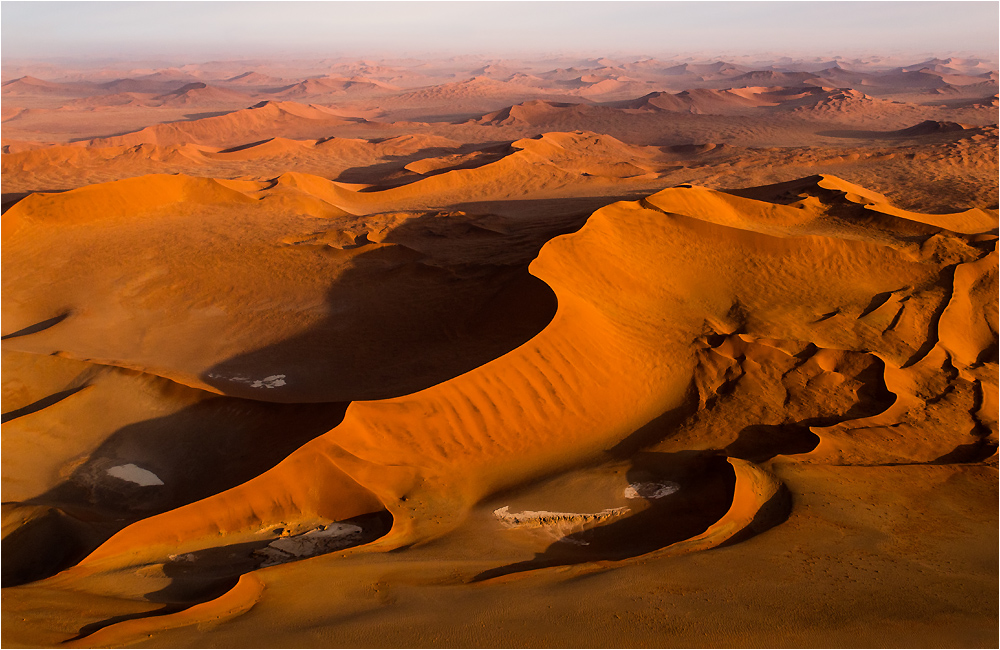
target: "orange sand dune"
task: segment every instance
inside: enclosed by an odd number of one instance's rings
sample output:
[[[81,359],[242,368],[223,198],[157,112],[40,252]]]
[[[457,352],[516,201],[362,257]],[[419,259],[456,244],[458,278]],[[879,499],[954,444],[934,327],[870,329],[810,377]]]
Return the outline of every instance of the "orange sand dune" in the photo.
[[[658,110],[678,112],[705,113],[713,113],[739,111],[762,106],[773,106],[773,102],[763,101],[748,91],[755,89],[712,90],[704,89],[686,91],[676,94],[654,92],[632,101],[619,104],[621,108],[644,110]]]
[[[555,165],[572,172],[569,176],[546,163],[539,169],[526,153],[504,162],[500,159],[518,149],[493,146],[462,145],[460,140],[430,135],[407,135],[375,140],[340,138],[301,141],[278,137],[226,149],[201,145],[27,148],[12,141],[2,161],[6,192],[5,203],[34,188],[61,189],[152,173],[178,173],[219,178],[270,180],[289,170],[354,184],[406,185],[426,175],[488,167],[448,178],[487,182],[508,169],[531,173],[524,188],[515,183],[502,183],[496,196],[508,197],[586,185],[589,193],[624,193],[626,187],[648,192],[670,182],[696,181],[710,187],[731,187],[735,184],[771,182],[791,176],[814,173],[817,168],[833,169],[857,182],[884,187],[895,202],[949,212],[973,199],[986,205],[994,204],[996,182],[995,127],[953,128],[943,121],[929,121],[918,129],[908,130],[913,123],[902,122],[902,131],[845,130],[824,132],[838,146],[783,149],[742,148],[711,142],[667,147],[617,146],[595,157],[596,150],[586,137],[568,140],[547,152],[564,161]],[[405,190],[352,197],[364,206],[386,205],[388,210],[403,205],[382,203],[378,198],[406,199],[410,207],[433,207],[444,205],[438,200],[413,200],[427,192],[455,205],[467,203],[469,194],[438,179],[416,192]],[[532,118],[550,122],[592,122],[600,107],[559,108],[547,102]],[[606,111],[621,116],[613,120],[597,119],[602,126],[629,124],[625,111]],[[749,89],[754,97],[767,97],[771,89]],[[933,191],[916,176],[939,180]],[[455,188],[447,200],[434,192]],[[916,135],[929,127],[936,130],[935,134]],[[620,179],[614,186],[605,183],[607,177]],[[465,131],[452,131],[456,138],[464,137]],[[948,160],[961,160],[961,166],[951,165]],[[860,149],[857,142],[874,144]],[[556,175],[539,174],[543,168]],[[969,185],[970,173],[978,180]]]
[[[230,90],[211,86],[201,82],[192,82],[173,91],[154,98],[164,106],[203,107],[229,103],[246,105],[249,99],[248,95]]]
[[[672,156],[655,147],[637,147],[625,144],[612,137],[583,132],[546,134],[537,138],[514,141],[509,150],[485,152],[474,157],[481,165],[466,169],[457,169],[425,178],[415,177],[412,183],[375,192],[355,192],[340,184],[318,178],[312,182],[327,187],[325,200],[336,207],[355,214],[383,209],[429,207],[459,203],[472,194],[481,199],[497,199],[528,195],[550,189],[577,186],[606,186],[611,179],[646,176]],[[402,136],[376,141],[368,141],[338,138],[311,142],[298,142],[283,138],[248,147],[216,152],[193,146],[154,146],[91,148],[56,147],[8,155],[4,160],[6,174],[31,174],[37,169],[56,168],[62,164],[95,164],[93,158],[124,168],[141,169],[143,164],[185,165],[194,169],[207,165],[250,159],[258,160],[272,157],[280,161],[306,154],[327,160],[327,169],[340,170],[351,164],[371,164],[383,160],[456,149],[457,143],[447,139],[422,136]],[[430,162],[419,174],[460,166]],[[251,193],[267,192],[267,183],[238,186]],[[19,210],[11,213],[6,228],[14,228],[23,213]],[[36,212],[29,202],[22,207],[29,212]],[[155,194],[149,194],[150,206],[157,201]]]
[[[31,195],[5,214],[4,224],[7,241],[24,243],[7,248],[11,259],[33,257],[46,240],[59,251],[51,263],[94,265],[111,245],[122,266],[96,279],[72,273],[50,287],[42,301],[29,295],[44,274],[27,272],[35,264],[12,265],[4,304],[5,331],[16,332],[65,314],[59,324],[31,336],[7,341],[8,348],[64,355],[144,370],[210,391],[271,401],[336,401],[411,391],[470,362],[461,358],[438,358],[457,329],[479,332],[485,340],[469,339],[469,354],[479,358],[523,335],[526,329],[499,315],[494,323],[473,318],[493,301],[504,302],[504,289],[534,291],[515,267],[555,230],[567,227],[557,219],[541,225],[511,247],[502,225],[442,222],[441,228],[477,231],[485,247],[501,246],[497,263],[472,273],[448,269],[464,262],[459,248],[443,251],[458,258],[435,262],[437,230],[416,225],[434,215],[389,214],[364,218],[352,216],[393,200],[382,195],[431,200],[437,176],[397,190],[367,194],[355,192],[320,178],[289,173],[270,183],[234,183],[174,176],[143,177],[51,195]],[[431,286],[458,272],[431,302],[430,312],[404,280],[372,301],[363,283],[355,279],[330,295],[330,280],[341,275],[376,278],[391,269],[413,269],[415,283]],[[358,331],[383,331],[383,363],[361,363],[367,353],[340,333],[345,324],[331,315],[356,302],[353,318]],[[307,335],[310,343],[258,376],[256,350],[306,331],[316,324],[321,328]],[[231,267],[229,298],[197,290],[207,269]],[[144,259],[151,265],[147,274],[121,285],[119,274]],[[142,293],[145,315],[137,318],[116,306]],[[351,373],[329,365],[329,357],[316,357],[314,344],[355,366]],[[163,310],[189,314],[168,331],[152,326],[166,314]],[[282,374],[284,389],[262,391],[253,381]],[[407,320],[385,319],[386,309],[397,309],[409,303],[414,312]],[[418,341],[428,354],[426,359],[408,359],[402,352]],[[66,227],[86,226],[72,243],[64,239]],[[227,331],[228,344],[219,345],[212,332]],[[268,307],[279,294],[286,307],[278,310]],[[231,246],[226,232],[238,235],[239,246]],[[218,243],[210,253],[201,244],[207,239]],[[426,182],[433,185],[422,199],[417,193]],[[260,301],[260,310],[239,308]],[[171,209],[180,203],[186,207],[181,215]],[[546,290],[540,289],[538,300],[544,306]],[[243,362],[220,364],[248,354]],[[244,257],[255,249],[253,265]],[[456,319],[434,320],[451,312]],[[395,362],[408,366],[393,371]]]
[[[871,97],[860,91],[849,89],[823,89],[823,92],[804,99],[796,104],[787,105],[795,111],[828,114],[851,113],[871,116],[887,114],[915,114],[921,111],[919,107],[899,102],[892,102]]]
[[[399,91],[397,87],[384,83],[360,77],[349,78],[327,77],[321,77],[308,79],[274,91],[276,95],[288,98],[322,95],[348,95],[353,96],[362,95],[387,94]]]
[[[899,463],[976,463],[996,455],[996,420],[983,406],[996,389],[996,317],[996,278],[996,212],[973,210],[957,215],[925,215],[894,208],[883,196],[829,175],[731,194],[686,185],[597,210],[579,231],[548,240],[529,269],[554,292],[558,306],[549,323],[535,321],[536,335],[490,361],[400,397],[351,402],[342,423],[299,447],[275,467],[232,489],[135,522],[114,535],[75,567],[23,591],[27,604],[42,585],[120,598],[165,588],[196,590],[199,565],[227,584],[255,566],[249,558],[223,562],[222,549],[263,549],[292,544],[340,524],[364,530],[383,507],[392,517],[392,530],[376,542],[306,561],[317,568],[357,567],[446,552],[453,570],[473,581],[553,579],[548,567],[666,561],[783,530],[795,494],[831,468]],[[92,249],[99,240],[132,246],[157,239],[155,225],[171,223],[173,255],[191,264],[181,233],[189,233],[211,265],[196,269],[202,280],[223,277],[232,291],[243,284],[272,299],[290,286],[266,281],[267,274],[331,278],[331,271],[304,273],[266,265],[252,238],[272,247],[279,232],[258,219],[253,230],[229,228],[217,215],[224,202],[301,209],[315,221],[350,218],[316,209],[349,196],[322,179],[289,174],[258,194],[234,183],[154,176],[24,201],[9,212],[21,225],[5,236],[5,283],[41,236],[45,213],[92,228],[97,239],[75,239]],[[430,220],[394,219],[352,241],[324,236],[285,241],[312,257],[347,260],[357,270],[370,258],[374,274],[430,281],[406,288],[420,297],[407,326],[435,299],[436,286],[454,293],[454,281],[429,269],[499,257],[516,225],[441,216]],[[314,398],[317,380],[268,364],[301,350],[330,360],[333,349],[286,330],[235,366],[222,361],[200,373],[201,386],[248,397],[300,402]],[[299,573],[294,562],[256,572],[263,588],[238,587],[216,602],[190,595],[170,606],[205,601],[176,616],[108,626],[91,640],[118,644],[142,635],[201,624],[208,612],[231,612],[230,627],[270,598],[270,584]],[[85,328],[68,335],[83,310],[70,308],[66,319],[8,340],[9,348],[41,353],[49,341],[84,341]],[[182,202],[196,216],[182,227],[172,213],[151,211],[131,226],[121,219],[152,194]],[[625,145],[583,134],[554,134],[520,144],[519,155],[553,157],[564,141],[586,139],[607,149]],[[495,536],[505,493],[523,513],[536,512],[542,528],[510,529],[506,548]],[[357,399],[369,372],[384,365],[368,356],[335,364]],[[148,308],[163,301],[151,282],[177,286],[180,269],[165,267],[162,277],[145,279]],[[556,476],[589,488],[562,494],[557,504],[539,481]],[[193,311],[166,308],[143,331],[177,331],[176,315]],[[94,258],[89,287],[120,273]],[[245,282],[232,264],[246,256],[258,261]],[[483,240],[478,252],[453,248],[446,242],[470,242],[470,231]],[[219,241],[212,251],[193,228],[203,222]],[[213,326],[229,342],[222,355],[236,355],[232,329]],[[162,369],[136,356],[129,364],[162,375]],[[128,295],[102,287],[86,299],[92,311],[100,294]],[[298,329],[307,332],[319,322],[299,315]],[[121,326],[113,342],[119,350],[130,344]],[[248,328],[259,335],[276,327],[261,321]],[[676,483],[680,496],[651,496]],[[439,260],[421,271],[420,255]],[[703,486],[693,482],[693,467],[704,473]],[[36,297],[59,290],[40,287],[30,291]],[[4,331],[43,319],[42,312]],[[401,294],[393,299],[396,313],[406,305]],[[573,517],[598,524],[573,528]],[[355,325],[371,341],[371,325]],[[685,499],[703,505],[684,512]]]
[[[512,125],[551,126],[556,119],[589,119],[598,118],[603,114],[613,114],[613,111],[606,108],[581,104],[563,103],[539,100],[532,100],[487,114],[473,122],[480,124],[487,125],[508,126]]]
[[[122,92],[109,95],[101,95],[72,100],[64,104],[62,108],[69,109],[85,109],[95,110],[108,109],[114,107],[148,107],[161,105],[163,101],[149,93]]]
[[[61,83],[47,81],[29,76],[19,78],[5,82],[0,87],[0,93],[6,96],[27,96],[41,94],[46,95],[69,96],[81,96],[93,91],[93,85],[85,83]]]
[[[255,71],[248,71],[223,80],[228,84],[243,86],[274,87],[284,87],[288,85],[286,80],[268,75]]]
[[[224,60],[166,68],[89,69],[5,61],[2,159],[3,645],[13,647],[583,647],[992,646],[997,630],[998,258],[996,63],[977,59],[820,58],[646,59],[544,55],[533,61],[457,56],[447,60]]]
[[[8,150],[1,162],[7,191],[14,192],[40,187],[51,189],[68,189],[77,184],[89,182],[97,183],[156,173],[177,173],[213,177],[234,177],[251,170],[253,179],[272,178],[286,171],[297,171],[334,178],[346,174],[356,182],[382,180],[386,176],[379,166],[398,162],[400,170],[411,160],[465,149],[461,143],[444,137],[424,135],[403,135],[375,140],[330,137],[318,140],[299,140],[277,137],[226,149],[191,144],[173,145],[140,144],[102,147],[56,146],[44,148],[16,143],[7,144]]]
[[[588,183],[588,191],[620,196],[633,191],[651,192],[667,184],[691,181],[716,188],[766,183],[827,170],[863,184],[883,188],[895,203],[947,213],[969,203],[995,205],[996,165],[994,126],[924,137],[907,144],[886,128],[907,129],[924,117],[937,117],[934,122],[979,123],[969,109],[900,114],[877,119],[863,112],[837,113],[843,128],[858,124],[853,130],[831,130],[828,124],[820,132],[826,147],[802,146],[820,137],[806,120],[779,117],[806,114],[786,111],[732,126],[728,117],[614,109],[576,105],[563,108],[547,102],[529,117],[545,127],[520,123],[510,126],[453,125],[438,130],[449,138],[426,134],[399,137],[429,139],[425,151],[389,147],[397,138],[367,144],[352,138],[309,140],[292,147],[286,138],[253,140],[231,147],[196,145],[49,148],[47,152],[33,153],[21,150],[39,147],[10,140],[3,142],[10,152],[2,157],[6,207],[31,190],[60,190],[151,173],[178,173],[218,178],[272,179],[286,171],[302,172],[348,183],[391,187],[420,179],[422,175],[481,166],[497,159],[501,148],[461,145],[469,139],[504,138],[510,142],[552,127],[573,130],[590,125],[627,142],[671,142],[671,132],[690,144],[670,146],[660,154],[645,148],[616,152],[618,167],[644,169],[658,174],[661,180],[631,175],[628,189],[596,184],[587,176],[562,176],[556,185]],[[749,88],[728,92],[779,105],[812,98],[825,90]],[[198,126],[198,138],[211,142],[216,134],[200,120],[181,124]],[[330,127],[337,134],[364,124],[349,122],[344,127]],[[759,147],[759,143],[785,141],[787,148]],[[469,196],[456,191],[451,200],[467,204]],[[505,196],[516,194],[516,184],[506,184]],[[582,142],[577,155],[586,158],[589,154]],[[208,121],[229,125],[228,116]],[[727,145],[716,141],[722,128]],[[314,124],[289,118],[293,125]],[[935,179],[934,189],[920,179]],[[585,174],[606,172],[581,168]],[[501,209],[495,202],[485,210]]]
[[[331,127],[363,121],[359,118],[347,118],[329,109],[290,102],[263,102],[252,107],[224,115],[183,122],[155,125],[134,133],[91,140],[88,146],[132,146],[145,143],[162,145],[179,144],[207,144],[220,147],[237,146],[249,142],[279,136],[296,138],[323,137]]]
[[[817,77],[819,73],[816,74],[804,72],[789,73],[771,70],[755,70],[744,74],[733,77],[729,80],[735,85],[772,86],[777,86],[781,85],[786,86],[808,83]]]
[[[573,96],[563,88],[536,88],[530,79],[501,81],[485,76],[477,76],[463,81],[440,84],[428,87],[415,89],[379,100],[379,106],[403,118],[411,119],[409,115],[422,116],[435,113],[448,115],[481,113],[496,110],[509,104],[532,99],[585,102],[591,101],[585,98]]]

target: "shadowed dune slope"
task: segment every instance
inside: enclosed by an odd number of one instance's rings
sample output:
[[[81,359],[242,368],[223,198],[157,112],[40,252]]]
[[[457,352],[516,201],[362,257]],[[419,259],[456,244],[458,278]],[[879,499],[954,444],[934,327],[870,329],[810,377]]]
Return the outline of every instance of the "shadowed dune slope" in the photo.
[[[551,291],[524,270],[543,242],[573,225],[562,219],[539,225],[449,212],[397,212],[355,217],[336,204],[347,202],[351,211],[364,206],[365,197],[318,177],[287,173],[272,183],[245,183],[174,176],[148,176],[51,195],[31,195],[5,214],[5,331],[8,349],[44,354],[56,352],[73,358],[143,370],[200,389],[254,399],[283,402],[322,402],[383,397],[411,392],[468,369],[523,342],[551,317]],[[53,283],[30,260],[50,245]],[[525,307],[516,313],[506,306],[519,298]],[[280,374],[281,384],[260,381]],[[406,352],[419,349],[426,352],[415,359]],[[77,270],[60,274],[55,267]]]

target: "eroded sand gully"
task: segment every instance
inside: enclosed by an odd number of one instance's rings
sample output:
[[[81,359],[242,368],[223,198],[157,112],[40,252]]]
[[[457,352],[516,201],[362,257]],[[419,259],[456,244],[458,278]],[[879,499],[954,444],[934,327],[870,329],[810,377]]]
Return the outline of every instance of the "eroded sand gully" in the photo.
[[[5,140],[3,240],[3,464],[4,644],[77,646],[790,645],[906,645],[918,638],[982,646],[996,626],[997,290],[996,133],[983,107],[891,102],[848,89],[755,86],[611,98],[591,104],[525,98],[458,121],[374,123],[329,106],[274,102],[66,146]],[[466,92],[447,83],[434,90],[372,88],[390,113]],[[659,141],[668,119],[689,137]],[[686,141],[715,131],[737,144]],[[789,127],[766,147],[771,122]]]

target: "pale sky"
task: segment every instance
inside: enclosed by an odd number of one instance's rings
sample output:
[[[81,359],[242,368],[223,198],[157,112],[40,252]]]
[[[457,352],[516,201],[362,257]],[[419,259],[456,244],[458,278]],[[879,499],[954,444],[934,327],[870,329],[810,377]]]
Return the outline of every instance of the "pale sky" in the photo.
[[[995,58],[998,48],[999,2],[653,2],[460,2],[239,2],[89,2],[5,1],[0,4],[1,49],[4,58],[174,57],[190,62],[214,58],[301,55],[325,57],[442,54],[588,53],[597,56],[616,53],[655,55],[691,52],[740,53],[771,52],[820,56],[861,53],[985,54]]]

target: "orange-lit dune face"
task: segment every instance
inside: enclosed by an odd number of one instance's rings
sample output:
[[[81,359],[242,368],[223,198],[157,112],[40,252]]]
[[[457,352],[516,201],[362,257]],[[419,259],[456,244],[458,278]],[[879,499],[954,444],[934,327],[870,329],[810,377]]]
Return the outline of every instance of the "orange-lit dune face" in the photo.
[[[215,63],[154,70],[3,70],[3,642],[13,647],[485,647],[990,645],[996,632],[998,314],[996,65],[982,60],[788,62],[564,59]]]

